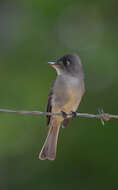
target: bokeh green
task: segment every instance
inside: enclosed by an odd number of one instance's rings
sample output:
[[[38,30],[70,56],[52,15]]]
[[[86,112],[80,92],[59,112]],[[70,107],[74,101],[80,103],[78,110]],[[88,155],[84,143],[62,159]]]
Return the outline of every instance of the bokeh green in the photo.
[[[85,0],[62,0],[58,1],[54,0],[34,0],[10,1],[4,0],[0,2],[0,108],[19,110],[45,110],[47,99],[51,84],[56,76],[56,72],[44,63],[48,61],[54,61],[59,57],[66,53],[75,52],[79,55],[82,61],[85,74],[86,91],[78,111],[89,113],[97,113],[98,108],[104,108],[104,111],[118,115],[118,107],[117,103],[118,95],[118,1],[112,0],[108,1],[102,0]],[[60,130],[58,145],[57,156],[55,161],[42,161],[38,160],[38,155],[40,151],[47,134],[48,129],[45,124],[45,116],[23,115],[8,114],[0,113],[0,190],[39,189],[48,190],[59,189],[99,190],[112,190],[118,189],[118,121],[113,119],[105,123],[104,128],[99,120],[80,118],[72,119],[68,127]]]

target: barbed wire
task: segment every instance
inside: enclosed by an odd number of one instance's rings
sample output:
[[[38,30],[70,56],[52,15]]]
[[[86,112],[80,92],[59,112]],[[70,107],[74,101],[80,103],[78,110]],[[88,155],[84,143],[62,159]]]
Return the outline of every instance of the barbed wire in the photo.
[[[99,109],[98,112],[100,113],[96,114],[82,113],[73,112],[68,114],[64,112],[56,113],[44,112],[38,111],[34,111],[18,110],[2,109],[0,109],[0,112],[3,113],[19,114],[24,115],[38,115],[53,116],[61,116],[65,118],[73,118],[77,117],[90,118],[95,118],[100,119],[103,125],[104,125],[104,121],[107,121],[111,119],[111,118],[118,119],[118,115],[108,114],[110,113],[104,113],[103,109]]]

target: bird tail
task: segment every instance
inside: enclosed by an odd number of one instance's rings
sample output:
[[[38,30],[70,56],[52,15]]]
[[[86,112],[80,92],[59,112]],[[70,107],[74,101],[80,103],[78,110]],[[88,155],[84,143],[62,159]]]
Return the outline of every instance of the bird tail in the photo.
[[[49,127],[48,135],[45,142],[39,155],[39,158],[42,160],[48,159],[50,160],[54,160],[56,156],[56,150],[58,137],[60,126],[60,121],[54,120],[53,118],[53,123],[52,121]]]

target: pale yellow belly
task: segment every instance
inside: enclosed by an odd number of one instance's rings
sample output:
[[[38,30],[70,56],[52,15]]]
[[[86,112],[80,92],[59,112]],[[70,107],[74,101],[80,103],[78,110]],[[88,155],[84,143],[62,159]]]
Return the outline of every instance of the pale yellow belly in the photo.
[[[52,112],[59,112],[63,111],[67,113],[70,113],[72,111],[76,111],[81,100],[82,95],[81,92],[80,92],[74,90],[70,90],[66,91],[63,95],[58,94],[57,98],[56,96],[52,104],[53,105],[52,108]]]

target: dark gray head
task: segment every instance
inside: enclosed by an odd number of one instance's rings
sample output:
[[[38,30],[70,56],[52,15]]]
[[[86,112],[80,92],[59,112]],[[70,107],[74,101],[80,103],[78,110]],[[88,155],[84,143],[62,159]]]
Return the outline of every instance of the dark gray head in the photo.
[[[52,65],[56,70],[58,74],[64,74],[68,75],[66,74],[73,76],[80,75],[78,74],[82,73],[82,67],[81,62],[79,56],[78,56],[75,54],[67,54],[57,60],[56,62],[49,62],[48,64]]]

